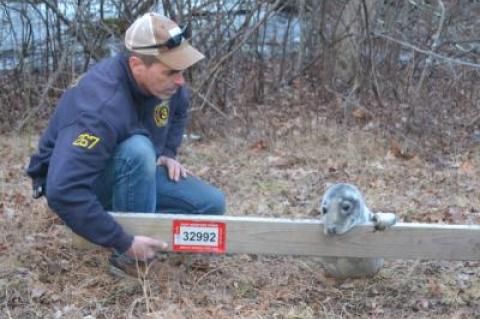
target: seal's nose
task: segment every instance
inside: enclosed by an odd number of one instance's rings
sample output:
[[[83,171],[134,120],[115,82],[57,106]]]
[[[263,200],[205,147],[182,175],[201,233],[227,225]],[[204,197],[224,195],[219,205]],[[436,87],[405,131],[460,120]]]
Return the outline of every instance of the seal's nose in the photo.
[[[329,227],[327,228],[327,232],[329,235],[333,235],[336,234],[336,227],[334,226]]]

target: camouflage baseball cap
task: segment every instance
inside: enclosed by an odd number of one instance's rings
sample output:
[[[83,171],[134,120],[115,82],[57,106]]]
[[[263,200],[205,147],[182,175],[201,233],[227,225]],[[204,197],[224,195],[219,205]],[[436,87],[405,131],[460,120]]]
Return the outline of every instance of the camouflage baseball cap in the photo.
[[[162,63],[175,70],[184,70],[204,58],[204,55],[189,44],[185,37],[186,29],[178,26],[175,22],[164,16],[152,12],[147,13],[140,17],[127,29],[125,37],[125,46],[130,51],[145,55],[155,55]]]

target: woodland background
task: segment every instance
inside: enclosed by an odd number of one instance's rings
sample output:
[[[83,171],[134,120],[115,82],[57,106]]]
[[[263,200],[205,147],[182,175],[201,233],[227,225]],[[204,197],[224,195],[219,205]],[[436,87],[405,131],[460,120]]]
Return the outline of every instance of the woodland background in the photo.
[[[475,1],[422,1],[418,0],[392,1],[329,1],[293,0],[261,1],[249,0],[219,1],[155,1],[55,0],[9,1],[2,0],[0,44],[1,90],[0,128],[3,132],[38,131],[51,113],[59,96],[68,85],[98,60],[122,50],[123,32],[137,16],[151,9],[168,15],[181,24],[191,26],[193,44],[206,54],[207,59],[189,72],[188,77],[194,101],[192,111],[193,127],[207,134],[230,134],[228,128],[235,127],[250,133],[252,122],[266,121],[262,127],[273,126],[270,135],[279,134],[274,120],[298,107],[296,114],[303,117],[298,130],[317,124],[311,120],[327,114],[335,115],[333,120],[346,126],[359,125],[393,136],[406,148],[428,149],[429,153],[457,151],[480,140],[479,92],[478,87],[480,44],[480,5]],[[273,117],[249,120],[254,109],[276,113]],[[224,123],[220,130],[211,121]]]

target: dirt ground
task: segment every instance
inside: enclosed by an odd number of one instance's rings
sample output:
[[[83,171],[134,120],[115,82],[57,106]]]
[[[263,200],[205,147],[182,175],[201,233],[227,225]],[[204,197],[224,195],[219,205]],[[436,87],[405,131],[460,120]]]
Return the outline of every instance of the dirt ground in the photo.
[[[339,281],[326,278],[318,259],[307,257],[288,257],[247,255],[225,256],[165,255],[153,263],[148,273],[136,280],[114,277],[109,271],[107,250],[78,251],[71,247],[70,238],[62,224],[47,207],[44,199],[35,201],[30,198],[29,180],[23,175],[23,168],[36,144],[36,138],[28,137],[2,136],[0,143],[1,159],[0,168],[0,318],[283,318],[480,318],[480,262],[387,260],[384,268],[375,278]],[[325,124],[319,129],[278,139],[258,136],[246,139],[233,137],[186,142],[181,151],[180,160],[200,176],[225,190],[228,201],[228,214],[282,217],[316,218],[316,204],[328,185],[340,181],[353,183],[359,187],[371,209],[394,212],[404,221],[468,224],[480,222],[479,173],[480,156],[475,150],[448,156],[437,162],[424,161],[422,156],[401,156],[387,139],[364,130],[345,131],[341,128]]]

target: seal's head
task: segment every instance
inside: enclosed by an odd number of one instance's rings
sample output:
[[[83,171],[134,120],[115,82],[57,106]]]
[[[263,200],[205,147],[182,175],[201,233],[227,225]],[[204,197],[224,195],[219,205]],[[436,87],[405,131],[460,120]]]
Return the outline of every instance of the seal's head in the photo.
[[[324,227],[324,233],[328,235],[340,235],[344,234],[354,227],[355,225],[360,224],[368,220],[368,209],[360,192],[356,187],[350,184],[340,183],[334,185],[327,190],[322,199],[321,204],[321,211],[323,215]]]

